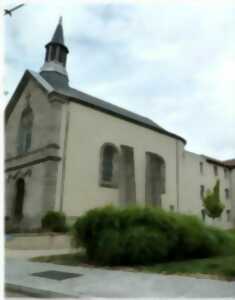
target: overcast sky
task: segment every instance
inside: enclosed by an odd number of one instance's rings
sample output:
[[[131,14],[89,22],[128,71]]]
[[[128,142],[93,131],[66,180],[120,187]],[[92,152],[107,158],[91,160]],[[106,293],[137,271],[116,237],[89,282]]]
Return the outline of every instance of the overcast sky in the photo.
[[[60,15],[62,15],[66,44],[70,50],[67,67],[71,86],[80,90],[148,117],[166,129],[182,136],[187,140],[187,150],[215,157],[219,159],[228,159],[235,156],[235,1],[200,1],[166,0],[139,4],[135,1],[122,3],[112,2],[90,4],[83,1],[28,1],[26,6],[15,12],[12,17],[5,16],[5,72],[4,89],[10,93],[5,98],[6,103],[27,68],[38,72],[43,63],[45,52],[44,46],[50,39],[55,29]],[[5,7],[9,8],[21,1],[5,1]]]

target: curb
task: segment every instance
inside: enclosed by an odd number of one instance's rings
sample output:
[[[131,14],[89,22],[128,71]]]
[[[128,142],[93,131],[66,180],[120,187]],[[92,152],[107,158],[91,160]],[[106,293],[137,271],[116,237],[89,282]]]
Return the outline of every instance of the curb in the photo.
[[[10,283],[5,283],[5,290],[9,290],[9,291],[22,293],[27,295],[39,298],[72,298],[72,296],[66,294],[54,292],[49,290],[45,290],[29,287],[24,286]]]

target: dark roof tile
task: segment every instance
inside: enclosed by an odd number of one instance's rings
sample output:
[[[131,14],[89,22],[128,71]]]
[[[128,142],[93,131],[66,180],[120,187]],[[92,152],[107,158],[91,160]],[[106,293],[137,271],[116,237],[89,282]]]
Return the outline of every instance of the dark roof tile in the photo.
[[[54,88],[56,92],[65,96],[68,97],[70,101],[77,102],[97,109],[116,116],[123,119],[130,121],[151,129],[180,140],[186,144],[186,140],[179,136],[166,130],[154,122],[150,119],[137,114],[105,101],[70,87],[64,82],[61,82],[61,79],[58,74],[54,74],[56,73],[51,71],[48,77],[47,74],[41,74],[48,83]]]
[[[231,169],[235,168],[235,159],[228,160],[222,161],[217,159],[211,158],[213,157],[203,156],[206,158],[207,162],[218,165],[224,167],[233,168]]]
[[[65,46],[64,43],[64,37],[62,24],[61,20],[60,20],[57,26],[51,41],[51,43],[55,43],[60,44],[64,46]]]

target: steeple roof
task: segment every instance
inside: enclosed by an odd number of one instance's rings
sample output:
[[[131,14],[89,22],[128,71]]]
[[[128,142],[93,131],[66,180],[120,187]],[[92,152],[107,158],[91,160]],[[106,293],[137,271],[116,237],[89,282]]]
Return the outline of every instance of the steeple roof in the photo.
[[[62,24],[62,17],[60,17],[59,22],[57,26],[51,41],[50,43],[55,43],[65,46],[64,41],[63,27]]]
[[[60,83],[65,86],[68,85],[68,75],[66,69],[66,65],[67,55],[69,52],[68,48],[65,46],[64,42],[64,38],[62,22],[62,17],[60,17],[59,22],[57,26],[50,42],[45,46],[46,50],[46,53],[44,63],[41,69],[40,70],[40,74],[46,78],[57,77],[57,81],[59,80]]]

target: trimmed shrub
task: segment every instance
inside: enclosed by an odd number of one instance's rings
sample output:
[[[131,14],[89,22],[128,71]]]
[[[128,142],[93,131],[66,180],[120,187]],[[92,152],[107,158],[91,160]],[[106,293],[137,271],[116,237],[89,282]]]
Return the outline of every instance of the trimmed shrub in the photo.
[[[157,263],[166,260],[171,260],[197,258],[204,258],[231,252],[235,243],[232,235],[221,230],[207,226],[200,221],[197,217],[193,216],[174,213],[170,213],[158,208],[142,208],[138,207],[124,208],[109,207],[97,208],[89,211],[83,216],[78,218],[73,227],[73,237],[77,246],[83,246],[86,250],[89,259],[99,263],[110,265],[144,265]]]
[[[42,229],[49,231],[56,232],[67,232],[68,229],[66,225],[66,217],[64,213],[53,211],[48,211],[41,221],[42,227]]]
[[[234,233],[227,231],[222,230],[218,228],[213,227],[209,227],[208,230],[211,231],[216,238],[218,243],[218,246],[217,251],[219,255],[234,255],[235,253],[235,237]]]
[[[97,244],[100,239],[101,233],[105,230],[109,229],[110,230],[114,230],[119,231],[120,221],[119,211],[115,208],[111,206],[105,206],[107,207],[93,209],[89,211],[83,216],[79,217],[75,223],[72,232],[74,245],[81,246],[85,247],[88,255],[92,260],[97,250]]]
[[[116,230],[110,229],[105,229],[107,230],[103,230],[101,235],[95,246],[94,251],[92,253],[91,259],[99,263],[99,264],[108,265],[118,265],[123,264],[123,258],[125,250],[125,246],[124,246],[122,237],[120,232]]]
[[[122,262],[128,265],[147,265],[153,263],[162,261],[167,256],[169,247],[168,242],[166,236],[161,231],[157,230],[152,230],[146,227],[136,226],[137,227],[132,227],[127,230],[122,237],[123,241],[124,252]]]
[[[176,225],[176,229],[175,233],[177,236],[177,242],[171,251],[171,258],[176,259],[195,258],[199,258],[208,257],[217,254],[217,248],[218,244],[217,240],[213,234],[213,232],[210,232],[206,226],[195,216],[179,214],[174,214],[173,220]]]

